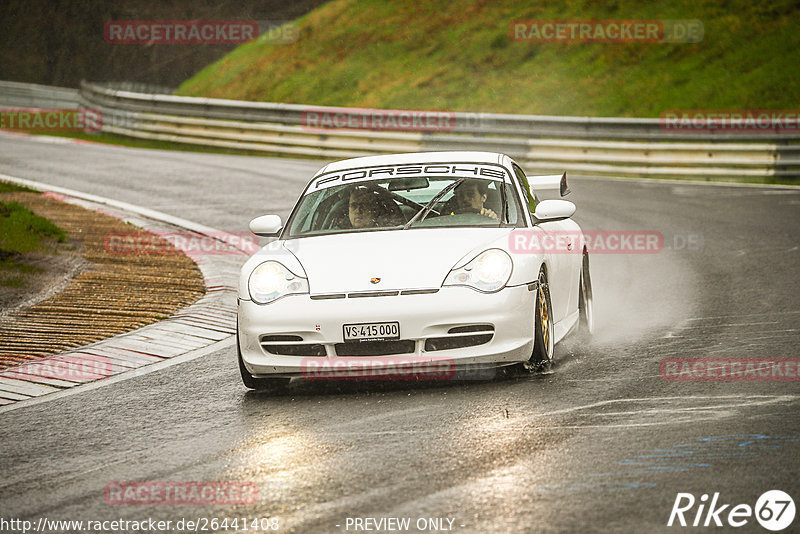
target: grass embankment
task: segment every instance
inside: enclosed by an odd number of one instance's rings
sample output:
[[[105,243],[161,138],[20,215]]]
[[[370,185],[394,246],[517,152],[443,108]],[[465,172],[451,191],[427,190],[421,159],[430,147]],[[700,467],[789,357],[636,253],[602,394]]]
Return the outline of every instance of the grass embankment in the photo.
[[[514,0],[452,0],[430,1],[334,0],[298,19],[299,39],[292,44],[271,44],[257,41],[245,44],[183,83],[177,93],[183,95],[324,105],[592,116],[655,117],[668,110],[796,109],[800,89],[800,33],[797,22],[800,6],[792,0],[778,0],[767,4],[747,1],[677,0],[594,2],[561,0],[532,2],[524,7]],[[699,19],[704,25],[704,40],[694,44],[519,42],[510,39],[510,22],[523,19],[552,20],[577,19]]]
[[[43,271],[42,267],[31,264],[25,260],[27,253],[55,253],[55,243],[64,243],[67,239],[66,232],[48,220],[33,213],[27,208],[17,202],[0,202],[0,286],[19,288],[26,287],[31,276]],[[34,192],[27,188],[0,181],[0,193],[15,192]]]

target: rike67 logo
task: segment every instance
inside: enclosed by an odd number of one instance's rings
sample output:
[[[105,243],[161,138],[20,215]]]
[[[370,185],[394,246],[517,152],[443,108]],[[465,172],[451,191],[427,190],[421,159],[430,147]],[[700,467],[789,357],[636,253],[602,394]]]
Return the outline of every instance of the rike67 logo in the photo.
[[[678,493],[674,503],[667,523],[667,527],[676,526],[707,527],[711,526],[720,527],[725,525],[736,528],[749,524],[753,518],[764,528],[771,531],[780,531],[785,529],[793,523],[796,512],[795,504],[791,496],[780,490],[769,490],[760,496],[753,507],[748,504],[741,504],[733,505],[721,502],[719,493],[715,491],[709,503],[709,494],[702,494],[698,500],[692,493]]]

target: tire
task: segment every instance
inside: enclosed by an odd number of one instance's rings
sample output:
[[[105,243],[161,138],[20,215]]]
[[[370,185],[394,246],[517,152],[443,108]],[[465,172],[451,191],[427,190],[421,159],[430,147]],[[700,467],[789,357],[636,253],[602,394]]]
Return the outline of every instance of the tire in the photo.
[[[532,355],[529,361],[528,369],[537,370],[545,369],[553,363],[554,346],[553,329],[552,307],[547,276],[543,267],[540,271],[537,286],[537,291],[534,318],[535,325],[534,332],[534,343]]]
[[[236,343],[238,364],[242,380],[245,386],[249,389],[260,391],[272,391],[279,390],[286,386],[290,382],[291,378],[282,378],[278,377],[272,378],[256,378],[251,375],[244,365],[242,356],[239,344],[238,325],[237,326]]]
[[[584,251],[579,286],[579,327],[580,337],[586,339],[590,338],[593,333],[595,328],[594,323],[593,300],[592,286],[589,265],[589,254]]]

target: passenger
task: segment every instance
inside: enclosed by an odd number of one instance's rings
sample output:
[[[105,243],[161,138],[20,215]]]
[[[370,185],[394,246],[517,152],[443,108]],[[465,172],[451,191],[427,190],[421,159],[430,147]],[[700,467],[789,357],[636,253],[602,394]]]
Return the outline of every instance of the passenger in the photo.
[[[489,185],[486,181],[478,180],[467,180],[456,187],[453,197],[445,204],[444,213],[450,215],[469,213],[479,214],[499,221],[499,216],[492,210],[485,207],[484,204],[488,197]]]

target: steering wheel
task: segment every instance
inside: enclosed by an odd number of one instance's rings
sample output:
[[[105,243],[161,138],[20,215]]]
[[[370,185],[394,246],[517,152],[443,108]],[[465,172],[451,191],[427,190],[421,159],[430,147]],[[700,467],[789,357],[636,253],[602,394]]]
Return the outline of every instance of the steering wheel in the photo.
[[[456,203],[455,196],[445,203],[444,207],[441,213],[442,215],[459,214],[480,214],[480,209],[475,208],[471,206],[461,206]]]
[[[385,218],[393,224],[400,224],[400,222],[405,220],[401,209],[388,193],[380,192],[382,207],[385,213],[382,218]]]

